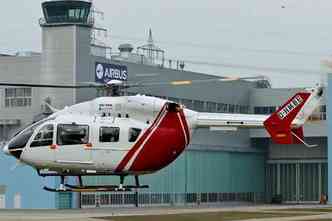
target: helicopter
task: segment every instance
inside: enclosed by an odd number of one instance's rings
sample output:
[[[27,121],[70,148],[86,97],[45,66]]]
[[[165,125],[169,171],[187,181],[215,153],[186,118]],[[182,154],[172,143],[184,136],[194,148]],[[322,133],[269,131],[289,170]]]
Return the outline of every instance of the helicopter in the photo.
[[[90,192],[131,191],[132,189],[149,188],[149,185],[140,185],[139,176],[156,172],[172,163],[185,149],[190,143],[194,129],[200,128],[217,128],[225,130],[243,128],[265,128],[275,143],[280,144],[303,144],[307,147],[313,147],[317,145],[309,145],[304,140],[303,125],[319,104],[323,94],[323,87],[318,87],[304,89],[297,93],[270,115],[211,113],[198,112],[188,109],[184,105],[168,100],[155,97],[142,95],[109,97],[101,97],[58,110],[47,104],[53,113],[47,117],[26,127],[17,133],[5,144],[3,151],[23,163],[35,168],[39,175],[43,177],[56,176],[61,178],[59,187],[55,188],[44,186],[45,190],[55,192]],[[87,176],[110,176],[108,175],[120,176],[120,185],[89,186],[83,185],[82,177]],[[0,86],[44,87],[63,88],[80,88],[105,87],[105,85],[88,84],[79,86],[0,83]],[[122,82],[108,82],[107,87],[121,86],[125,88],[129,87],[142,86],[142,84],[129,85]],[[65,182],[65,178],[70,176],[78,177],[79,185],[71,185]],[[135,185],[124,185],[124,179],[128,176],[135,176]],[[209,79],[213,81],[217,79]],[[185,84],[189,82],[181,82]]]

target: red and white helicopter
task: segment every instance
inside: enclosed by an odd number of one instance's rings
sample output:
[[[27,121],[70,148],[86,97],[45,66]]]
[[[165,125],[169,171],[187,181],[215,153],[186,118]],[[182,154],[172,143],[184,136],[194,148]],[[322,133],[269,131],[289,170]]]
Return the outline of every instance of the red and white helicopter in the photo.
[[[48,117],[27,127],[15,135],[4,147],[4,152],[31,166],[37,170],[40,176],[61,176],[61,183],[58,189],[43,187],[49,191],[71,191],[75,192],[92,191],[111,191],[124,190],[128,191],[134,188],[148,188],[139,183],[139,175],[153,173],[165,167],[174,161],[184,150],[190,142],[193,130],[200,127],[235,128],[265,128],[271,136],[273,141],[280,144],[288,144],[301,143],[309,147],[314,147],[304,142],[302,126],[318,105],[323,95],[323,87],[305,89],[292,97],[274,113],[269,115],[211,113],[204,113],[190,110],[178,103],[154,97],[138,95],[134,96],[104,97],[81,103],[56,111]],[[99,175],[116,175],[120,177],[120,185],[98,186],[84,186],[82,182],[82,176],[96,176]],[[35,85],[29,84],[16,84],[0,83],[0,86],[13,86],[83,88],[92,86]],[[65,176],[78,176],[79,184],[74,186],[65,183]],[[124,186],[124,178],[129,175],[135,176],[135,186]]]

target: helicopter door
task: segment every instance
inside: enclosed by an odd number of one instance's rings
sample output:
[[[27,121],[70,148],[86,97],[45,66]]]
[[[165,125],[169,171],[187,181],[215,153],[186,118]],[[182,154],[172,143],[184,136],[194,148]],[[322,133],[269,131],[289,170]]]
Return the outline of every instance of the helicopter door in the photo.
[[[89,127],[88,125],[68,124],[59,124],[57,127],[57,143],[58,147],[55,156],[57,162],[65,164],[86,165],[92,164],[91,157],[91,149],[87,147],[90,147]]]
[[[30,144],[30,148],[27,149],[25,157],[30,160],[36,161],[40,161],[49,162],[49,161],[53,162],[54,160],[54,151],[52,151],[50,147],[53,143],[54,133],[54,125],[52,124],[47,124],[43,126],[42,126],[31,142]]]

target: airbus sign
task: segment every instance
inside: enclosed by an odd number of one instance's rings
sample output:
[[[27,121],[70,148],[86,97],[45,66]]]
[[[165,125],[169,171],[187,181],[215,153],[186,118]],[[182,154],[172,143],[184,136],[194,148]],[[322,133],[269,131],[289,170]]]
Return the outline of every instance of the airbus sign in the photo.
[[[116,80],[127,81],[128,79],[128,72],[127,67],[123,65],[113,64],[109,64],[96,62],[95,67],[95,81],[99,83],[106,83],[110,81],[111,80]]]

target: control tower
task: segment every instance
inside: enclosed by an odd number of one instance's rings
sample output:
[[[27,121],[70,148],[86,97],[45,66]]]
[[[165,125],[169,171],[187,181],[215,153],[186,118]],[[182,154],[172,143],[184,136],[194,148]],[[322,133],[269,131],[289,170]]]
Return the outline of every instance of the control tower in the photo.
[[[91,14],[92,3],[90,1],[68,0],[60,1],[46,1],[42,3],[42,8],[44,17],[38,21],[42,29],[42,47],[41,74],[40,84],[77,84],[77,82],[85,82],[90,81],[89,77],[90,59],[91,30],[94,24],[93,17]],[[51,101],[51,104],[58,108],[62,108],[66,105],[73,104],[78,101],[77,94],[77,90],[71,89],[63,89],[62,93],[57,93],[59,89],[48,89],[41,89],[41,101],[47,99]]]

